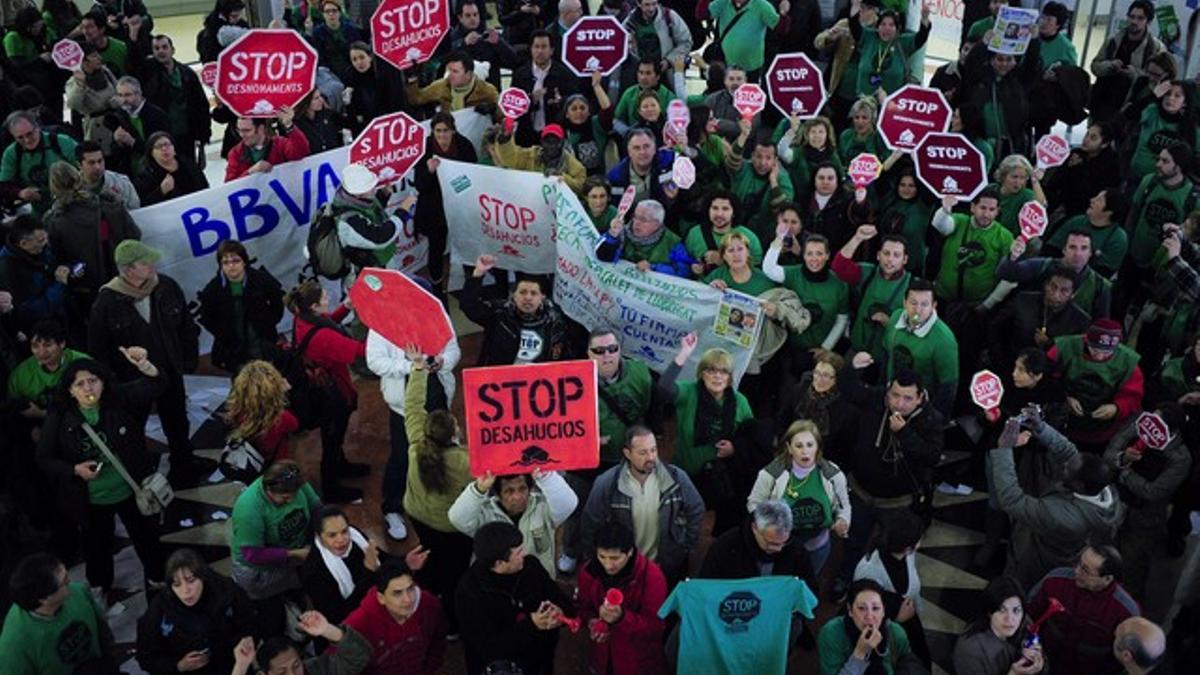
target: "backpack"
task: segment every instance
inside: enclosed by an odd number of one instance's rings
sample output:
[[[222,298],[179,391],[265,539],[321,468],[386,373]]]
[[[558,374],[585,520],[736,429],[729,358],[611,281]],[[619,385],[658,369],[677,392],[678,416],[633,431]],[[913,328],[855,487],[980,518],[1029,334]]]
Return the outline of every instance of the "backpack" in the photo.
[[[332,209],[332,203],[329,203],[320,211],[310,227],[306,247],[310,265],[316,275],[332,280],[339,280],[349,274],[351,267],[338,236],[338,220]]]
[[[265,462],[263,455],[247,440],[231,437],[226,443],[219,460],[219,469],[223,475],[232,480],[248,485],[261,475]]]
[[[289,402],[288,407],[299,421],[301,430],[310,430],[319,427],[323,416],[324,403],[329,395],[340,396],[338,392],[334,391],[334,383],[326,370],[305,356],[305,352],[315,335],[327,326],[315,325],[297,345],[294,338],[290,346],[285,347],[278,352],[275,365],[288,382],[291,388],[288,397]]]

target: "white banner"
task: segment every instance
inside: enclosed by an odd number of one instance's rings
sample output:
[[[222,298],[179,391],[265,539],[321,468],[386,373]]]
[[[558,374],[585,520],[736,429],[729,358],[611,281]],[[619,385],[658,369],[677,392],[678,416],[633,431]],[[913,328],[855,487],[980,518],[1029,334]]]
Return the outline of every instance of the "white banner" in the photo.
[[[442,160],[437,173],[442,192],[452,259],[472,266],[479,255],[494,255],[498,268],[542,275],[553,273],[555,268],[554,219],[550,182],[541,173],[499,168],[447,160]]]
[[[746,369],[752,350],[715,335],[712,330],[723,295],[721,291],[702,283],[654,272],[642,273],[630,262],[605,263],[597,259],[594,252],[599,236],[575,194],[564,184],[543,178],[556,196],[553,203],[557,219],[557,263],[554,298],[566,314],[590,330],[602,327],[610,328],[618,334],[624,353],[643,362],[655,371],[662,372],[675,357],[683,336],[694,331],[700,336],[699,345],[682,371],[682,380],[694,380],[700,356],[709,348],[719,347],[730,352],[735,360],[734,379],[737,383]]]
[[[305,248],[309,225],[320,208],[331,200],[340,184],[339,175],[348,160],[347,146],[293,162],[282,164],[265,174],[255,174],[180,198],[131,212],[142,233],[142,240],[164,254],[158,269],[178,281],[190,299],[218,272],[214,254],[221,240],[236,239],[244,244],[252,257],[274,275],[288,289],[296,283],[307,260]],[[397,255],[390,266],[413,272],[424,265],[427,243],[414,234],[411,221],[397,237]],[[457,130],[477,146],[491,120],[468,109],[455,114]],[[415,191],[410,177],[400,182],[394,201]]]

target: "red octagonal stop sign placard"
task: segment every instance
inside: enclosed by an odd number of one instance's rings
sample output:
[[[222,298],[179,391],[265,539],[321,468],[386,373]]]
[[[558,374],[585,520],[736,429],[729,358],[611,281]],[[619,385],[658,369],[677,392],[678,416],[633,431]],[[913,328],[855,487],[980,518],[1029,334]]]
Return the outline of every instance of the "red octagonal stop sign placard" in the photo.
[[[1065,163],[1070,153],[1070,146],[1066,139],[1060,136],[1052,134],[1047,134],[1036,143],[1036,156],[1038,168],[1051,168],[1059,166]]]
[[[1042,235],[1046,230],[1048,219],[1045,206],[1036,201],[1029,201],[1022,206],[1018,214],[1018,222],[1022,240],[1026,242]]]
[[[890,150],[912,151],[928,133],[947,131],[952,117],[952,111],[944,96],[939,90],[912,85],[905,85],[886,98],[877,122],[877,128]]]
[[[426,130],[405,112],[397,112],[375,118],[354,140],[349,151],[349,162],[362,164],[377,174],[382,182],[400,180],[424,154]]]
[[[1169,441],[1169,429],[1166,423],[1158,414],[1143,411],[1136,421],[1136,428],[1138,437],[1146,446],[1158,450],[1165,448]]]
[[[822,73],[805,53],[777,54],[767,72],[767,87],[772,103],[786,116],[796,113],[802,119],[807,119],[817,116],[826,98],[825,86]]]
[[[349,293],[356,315],[371,329],[401,348],[409,344],[416,344],[423,353],[432,356],[437,356],[454,336],[453,327],[445,308],[439,300],[398,270],[367,268],[361,271]]]
[[[970,387],[972,398],[976,405],[986,410],[997,408],[1002,400],[1004,390],[1000,378],[994,373],[988,370],[983,370],[975,374],[972,378]]]
[[[743,118],[749,119],[755,116],[765,108],[766,100],[766,93],[756,84],[748,83],[740,86],[735,90],[733,97],[733,104]]]
[[[627,54],[629,36],[617,18],[609,15],[581,17],[567,32],[563,38],[563,59],[566,64],[578,77],[590,77],[591,73],[597,71],[606,76],[615,71],[624,60]]]
[[[373,49],[376,55],[400,70],[429,59],[443,39],[450,32],[449,0],[383,0],[372,15],[370,25]]]
[[[530,99],[527,93],[518,88],[511,87],[501,92],[498,104],[499,107],[506,117],[513,119],[521,118],[529,109],[531,105]]]
[[[274,117],[282,106],[296,106],[314,87],[318,61],[317,51],[295,31],[284,29],[255,29],[244,34],[221,52],[218,61],[215,94],[236,114],[243,117]]]
[[[53,61],[59,68],[70,71],[75,71],[80,69],[84,57],[84,53],[81,45],[74,40],[69,38],[58,41],[53,47],[51,54]]]
[[[929,133],[914,152],[917,176],[927,188],[940,198],[951,196],[963,201],[972,199],[987,185],[987,179],[984,155],[963,135],[950,133]]]

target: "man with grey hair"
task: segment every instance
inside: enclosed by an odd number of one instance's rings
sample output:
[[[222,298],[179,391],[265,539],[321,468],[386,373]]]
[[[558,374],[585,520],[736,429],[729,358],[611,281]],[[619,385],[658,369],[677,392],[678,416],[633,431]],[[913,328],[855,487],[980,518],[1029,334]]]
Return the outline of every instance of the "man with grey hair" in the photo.
[[[750,516],[740,527],[729,530],[712,542],[698,577],[703,578],[738,579],[762,576],[793,576],[801,578],[811,588],[817,588],[817,580],[809,562],[809,557],[802,548],[800,540],[791,536],[793,521],[791,508],[782,500],[772,499],[761,502]]]
[[[145,141],[154,132],[170,130],[170,123],[165,112],[145,99],[140,81],[132,76],[122,76],[117,81],[115,102],[118,107],[111,113],[105,115],[104,126],[111,131],[113,141],[108,159],[112,170],[131,176],[139,173],[145,160]]]
[[[145,347],[167,387],[155,403],[169,445],[172,483],[177,488],[196,475],[190,436],[183,374],[195,371],[199,353],[199,330],[188,309],[186,297],[176,280],[156,271],[162,253],[136,240],[128,239],[115,247],[114,260],[118,274],[101,288],[92,306],[88,327],[88,353],[113,369],[118,381],[127,382],[142,376],[123,355],[121,349],[132,346]],[[140,411],[144,420],[149,410]]]
[[[1166,648],[1166,638],[1162,628],[1143,617],[1131,617],[1121,622],[1114,631],[1113,654],[1125,672],[1131,675],[1142,675],[1153,672],[1158,672],[1158,668],[1162,663]]]
[[[625,136],[627,156],[611,169],[607,175],[611,188],[614,203],[618,202],[627,187],[634,186],[637,200],[654,199],[669,207],[673,204],[679,192],[672,181],[672,170],[676,153],[666,148],[658,150],[653,132],[646,128],[636,127],[627,132]]]
[[[623,215],[614,218],[607,232],[602,235],[596,246],[597,258],[602,261],[613,262],[623,259],[633,263],[643,272],[654,271],[675,276],[688,277],[695,261],[688,253],[680,237],[665,227],[666,208],[659,202],[652,199],[640,201],[634,210],[632,227],[625,228]]]
[[[558,10],[558,18],[546,28],[552,39],[555,53],[558,60],[562,61],[562,40],[566,33],[583,15],[583,7],[580,0],[559,0],[557,4]]]
[[[7,205],[23,202],[33,205],[36,212],[40,214],[50,207],[49,180],[49,168],[58,161],[74,162],[76,142],[67,135],[43,131],[36,115],[27,111],[18,110],[10,114],[4,121],[4,125],[14,140],[5,149],[0,159],[0,200]]]

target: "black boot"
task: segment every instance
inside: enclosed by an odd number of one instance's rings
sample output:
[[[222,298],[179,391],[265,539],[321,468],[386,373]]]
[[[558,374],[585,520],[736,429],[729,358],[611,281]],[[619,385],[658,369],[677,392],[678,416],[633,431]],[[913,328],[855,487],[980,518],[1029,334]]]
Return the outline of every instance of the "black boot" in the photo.
[[[985,542],[974,557],[973,564],[978,569],[987,568],[997,556],[1003,554],[1008,527],[1008,518],[1003,512],[989,507],[986,512],[985,521]]]

